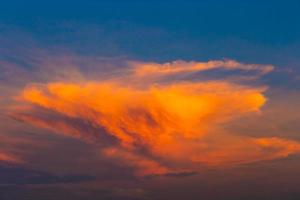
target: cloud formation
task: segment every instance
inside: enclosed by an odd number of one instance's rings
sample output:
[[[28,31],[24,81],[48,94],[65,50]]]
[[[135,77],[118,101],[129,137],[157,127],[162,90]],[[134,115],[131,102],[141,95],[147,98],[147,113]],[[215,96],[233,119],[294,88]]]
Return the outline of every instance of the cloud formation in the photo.
[[[274,159],[285,157],[300,150],[300,144],[294,141],[275,137],[252,137],[239,134],[223,129],[223,125],[243,117],[251,115],[259,115],[262,107],[266,102],[265,87],[247,85],[228,79],[197,81],[188,78],[182,79],[170,78],[169,76],[174,74],[191,73],[214,69],[252,71],[259,77],[273,70],[273,66],[240,63],[230,60],[225,61],[193,62],[178,61],[164,64],[135,62],[130,62],[128,67],[118,71],[112,79],[101,78],[97,80],[63,81],[49,81],[45,83],[29,83],[20,94],[19,100],[30,105],[15,111],[15,115],[24,121],[40,127],[50,129],[55,132],[80,139],[91,144],[100,144],[106,141],[106,146],[101,146],[99,150],[103,155],[120,163],[124,163],[136,169],[137,174],[144,175],[173,173],[190,170],[194,171],[203,166],[217,167],[222,166],[230,166]],[[65,119],[54,117],[50,120],[44,117],[50,113],[56,113]],[[44,110],[44,115],[35,115],[36,110]],[[164,75],[156,79],[153,74]],[[107,136],[110,138],[109,142],[103,138]]]

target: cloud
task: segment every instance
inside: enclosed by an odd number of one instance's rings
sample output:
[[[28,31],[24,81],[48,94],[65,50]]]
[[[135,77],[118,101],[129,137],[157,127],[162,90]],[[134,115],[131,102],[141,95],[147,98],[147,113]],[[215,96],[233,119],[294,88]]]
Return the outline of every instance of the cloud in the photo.
[[[25,139],[21,138],[16,138],[12,136],[4,135],[6,134],[1,133],[0,136],[0,165],[3,164],[23,164],[24,162],[24,161],[22,157],[22,153],[21,153],[16,149],[22,144],[29,144],[30,142]]]
[[[135,62],[129,62],[128,66],[113,74],[110,79],[104,78],[90,79],[83,73],[78,72],[82,78],[78,81],[70,80],[48,81],[44,83],[28,83],[19,96],[19,101],[29,105],[13,111],[16,118],[39,127],[46,128],[58,133],[77,138],[91,144],[107,144],[99,147],[99,151],[108,158],[114,160],[121,165],[124,163],[136,169],[136,173],[140,175],[163,174],[179,174],[186,171],[196,171],[203,165],[208,167],[231,166],[281,158],[300,151],[300,144],[294,141],[277,137],[252,137],[224,130],[222,126],[246,116],[260,115],[262,106],[266,103],[267,99],[264,94],[266,87],[246,85],[229,79],[207,80],[192,80],[187,77],[183,79],[170,78],[169,75],[214,69],[253,71],[256,77],[272,71],[273,67],[268,65],[244,64],[229,60],[227,61],[191,62],[179,61],[163,64]],[[163,74],[163,77],[156,78],[153,74]]]
[[[0,162],[11,163],[20,163],[20,160],[15,156],[8,153],[0,152]]]
[[[206,62],[199,62],[191,61],[189,62],[181,60],[176,61],[160,64],[161,63],[143,62],[130,62],[133,67],[134,65],[134,73],[139,76],[160,75],[166,75],[184,73],[189,73],[194,72],[205,71],[215,69],[240,70],[253,71],[257,71],[261,75],[271,72],[275,68],[271,65],[247,64],[240,63],[234,60],[214,60]]]
[[[105,145],[106,143],[110,144],[114,143],[114,138],[106,134],[104,129],[100,126],[96,126],[90,122],[84,119],[80,118],[69,117],[46,109],[42,109],[41,107],[31,109],[29,113],[25,111],[29,109],[25,107],[26,108],[19,108],[17,113],[12,114],[11,117],[16,120],[22,122],[33,124],[38,127],[46,128],[52,131],[53,133],[62,134],[83,140],[87,142],[92,142],[97,140],[101,141],[101,145]]]

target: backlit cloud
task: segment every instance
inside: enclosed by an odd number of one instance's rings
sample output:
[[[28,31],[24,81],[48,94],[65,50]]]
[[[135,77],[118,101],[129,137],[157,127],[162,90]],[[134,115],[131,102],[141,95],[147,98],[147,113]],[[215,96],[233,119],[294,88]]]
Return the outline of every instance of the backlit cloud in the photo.
[[[300,150],[300,144],[291,140],[275,137],[252,137],[231,132],[222,128],[223,125],[246,116],[260,114],[262,106],[266,103],[267,99],[264,94],[266,87],[247,85],[226,79],[194,81],[187,78],[166,80],[169,75],[190,72],[198,72],[213,69],[253,71],[256,76],[261,76],[273,70],[273,66],[268,66],[252,64],[244,64],[229,60],[227,61],[211,61],[204,63],[179,61],[163,64],[134,62],[130,62],[128,67],[118,71],[111,79],[100,78],[91,80],[87,77],[78,81],[49,81],[45,83],[28,83],[19,96],[19,101],[30,105],[14,111],[16,116],[23,121],[58,133],[77,138],[92,144],[99,144],[106,142],[105,146],[100,147],[99,152],[111,159],[115,159],[136,169],[138,174],[165,174],[178,171],[195,170],[204,165],[213,167],[224,166],[231,166],[285,157]],[[50,120],[40,115],[34,114],[36,110],[42,110],[47,113],[56,113],[68,120],[54,117]],[[163,75],[163,78],[152,78],[153,74]],[[105,135],[111,138],[109,142],[102,138]]]

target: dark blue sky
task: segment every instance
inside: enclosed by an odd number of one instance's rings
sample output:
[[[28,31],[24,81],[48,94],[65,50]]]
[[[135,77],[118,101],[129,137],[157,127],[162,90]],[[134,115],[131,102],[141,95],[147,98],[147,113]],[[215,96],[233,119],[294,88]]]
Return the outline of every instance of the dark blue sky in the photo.
[[[245,61],[278,64],[293,64],[298,61],[300,45],[300,27],[299,23],[300,15],[300,1],[239,1],[235,0],[223,1],[97,1],[25,1],[2,1],[0,9],[0,21],[2,33],[6,33],[6,37],[10,36],[12,32],[24,32],[42,45],[51,46],[60,46],[87,54],[97,54],[105,56],[127,56],[140,59],[161,60],[186,59],[200,60],[230,58]],[[25,37],[20,35],[21,40]]]

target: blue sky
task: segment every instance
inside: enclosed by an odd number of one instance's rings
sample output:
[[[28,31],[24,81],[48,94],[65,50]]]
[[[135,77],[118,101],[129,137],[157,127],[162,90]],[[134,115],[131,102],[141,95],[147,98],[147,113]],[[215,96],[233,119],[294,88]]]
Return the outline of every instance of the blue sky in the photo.
[[[0,23],[4,26],[3,30],[20,29],[33,37],[41,43],[48,45],[62,45],[88,54],[96,53],[120,56],[131,56],[144,59],[167,60],[176,58],[201,60],[225,58],[230,58],[247,61],[257,60],[266,63],[275,62],[280,64],[297,60],[299,56],[300,29],[298,21],[300,17],[299,11],[300,5],[299,1],[243,1],[135,1],[62,1],[19,1],[4,1],[1,6]]]
[[[298,87],[297,81],[300,68],[300,38],[299,13],[300,5],[299,1],[248,1],[237,1],[233,0],[225,1],[137,1],[133,0],[125,1],[48,1],[4,1],[0,9],[0,24],[2,49],[11,50],[16,48],[33,46],[48,49],[63,49],[67,51],[76,52],[82,55],[93,55],[107,57],[125,57],[129,59],[163,62],[181,59],[188,60],[203,61],[221,59],[234,59],[242,62],[268,64],[276,65],[276,71],[264,80],[270,83],[281,86]],[[293,79],[286,74],[291,72]],[[279,81],[278,74],[281,76]]]

